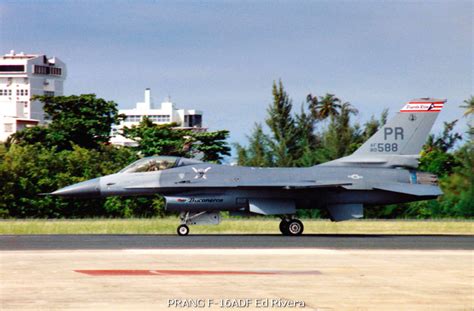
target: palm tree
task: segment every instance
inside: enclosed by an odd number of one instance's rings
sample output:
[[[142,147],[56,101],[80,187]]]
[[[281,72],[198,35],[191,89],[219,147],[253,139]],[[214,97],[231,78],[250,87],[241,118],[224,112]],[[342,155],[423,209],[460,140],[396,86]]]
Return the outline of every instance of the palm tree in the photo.
[[[318,118],[322,120],[323,120],[329,117],[333,117],[339,115],[339,109],[342,107],[340,103],[341,102],[339,98],[335,97],[335,94],[331,94],[327,93],[324,97],[320,97],[320,98],[317,109],[318,109]]]
[[[353,105],[348,102],[344,102],[340,107],[341,115],[343,112],[347,112],[348,114],[357,115],[359,111]]]
[[[474,113],[474,96],[472,96],[468,99],[467,99],[464,101],[465,105],[462,105],[459,107],[464,108],[467,110],[464,112],[464,116],[466,116],[470,115]]]
[[[474,96],[472,96],[464,101],[465,105],[462,105],[459,107],[467,109],[464,113],[464,116],[469,118],[467,122],[468,124],[468,133],[471,140],[471,142],[474,138],[474,126],[473,119],[472,115],[474,114]]]
[[[308,108],[310,112],[313,119],[314,121],[319,120],[319,103],[318,96],[313,96],[311,93],[307,95],[306,101],[308,104]]]

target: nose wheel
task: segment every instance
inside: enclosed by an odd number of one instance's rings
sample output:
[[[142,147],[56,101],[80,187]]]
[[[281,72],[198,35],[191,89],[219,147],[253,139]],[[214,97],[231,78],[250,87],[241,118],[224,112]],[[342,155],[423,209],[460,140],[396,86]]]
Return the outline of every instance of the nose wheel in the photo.
[[[185,236],[189,234],[189,227],[187,225],[183,224],[183,225],[178,226],[177,231],[178,235],[183,236]]]
[[[296,219],[292,219],[284,218],[280,223],[279,227],[282,234],[288,236],[295,236],[303,234],[304,228],[303,224],[300,220]]]

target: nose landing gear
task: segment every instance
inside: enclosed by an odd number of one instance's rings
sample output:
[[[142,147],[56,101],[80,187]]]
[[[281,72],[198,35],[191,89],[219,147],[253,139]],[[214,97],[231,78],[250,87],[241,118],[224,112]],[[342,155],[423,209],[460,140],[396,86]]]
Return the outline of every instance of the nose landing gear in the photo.
[[[209,212],[206,211],[202,212],[182,212],[180,215],[180,219],[181,223],[177,229],[177,234],[181,236],[185,236],[189,234],[190,230],[188,226],[191,225],[216,225],[220,223],[221,219],[219,212]]]
[[[177,231],[178,235],[183,236],[185,236],[189,234],[189,227],[187,225],[183,224],[179,226],[178,225]]]
[[[300,235],[303,233],[304,229],[303,223],[299,220],[298,219],[286,218],[287,217],[283,218],[282,219],[279,226],[281,233],[286,236],[295,236]]]

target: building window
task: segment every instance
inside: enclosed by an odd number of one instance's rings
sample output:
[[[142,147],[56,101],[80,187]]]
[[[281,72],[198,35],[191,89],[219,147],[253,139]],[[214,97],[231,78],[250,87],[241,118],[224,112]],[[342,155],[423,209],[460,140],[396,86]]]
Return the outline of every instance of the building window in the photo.
[[[28,89],[24,90],[25,94],[25,96],[28,96],[28,90],[26,90]]]
[[[8,95],[11,96],[12,94],[12,90],[10,90],[12,89],[8,90]]]
[[[51,67],[46,66],[34,65],[34,72],[35,74],[52,75],[58,75],[58,76],[62,75],[62,70],[61,68]]]
[[[19,96],[20,94],[20,90],[17,89],[16,91],[16,95]]]
[[[50,67],[44,66],[34,65],[34,73],[37,74],[50,74]]]
[[[24,72],[25,70],[25,66],[23,65],[0,65],[0,72]]]
[[[53,96],[56,94],[52,91],[44,91],[44,95],[47,96]]]
[[[201,127],[202,125],[202,115],[189,115],[189,127]]]
[[[151,115],[147,117],[153,122],[162,123],[166,122],[170,122],[170,115]]]
[[[11,123],[5,123],[4,126],[4,130],[6,133],[10,133],[13,132],[13,124]]]
[[[51,68],[51,73],[52,75],[56,75],[60,76],[62,74],[62,70],[61,68],[51,67],[50,70]]]
[[[3,91],[5,90],[1,89],[0,90],[0,96],[3,96]],[[6,93],[5,94],[6,96]]]
[[[141,116],[139,115],[130,115],[126,117],[125,122],[140,122],[141,120]]]

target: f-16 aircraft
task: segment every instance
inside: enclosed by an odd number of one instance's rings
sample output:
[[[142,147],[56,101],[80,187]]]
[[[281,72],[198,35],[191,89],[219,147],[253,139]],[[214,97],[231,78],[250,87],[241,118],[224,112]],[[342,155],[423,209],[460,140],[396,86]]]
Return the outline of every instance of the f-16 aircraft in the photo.
[[[297,209],[326,209],[332,221],[341,221],[363,217],[364,206],[390,204],[432,199],[442,194],[435,175],[417,171],[419,153],[434,123],[446,100],[440,99],[421,98],[410,101],[387,123],[351,155],[333,161],[307,168],[267,168],[234,166],[205,163],[197,160],[170,156],[154,156],[141,159],[129,165],[117,173],[89,180],[60,189],[50,194],[57,196],[71,197],[142,196],[161,194],[166,199],[166,210],[180,212],[181,223],[176,230],[179,235],[188,235],[189,225],[208,224],[220,224],[220,212],[229,211],[231,215],[277,215],[281,217],[279,228],[283,235],[302,235],[304,227],[302,222],[295,217]]]

